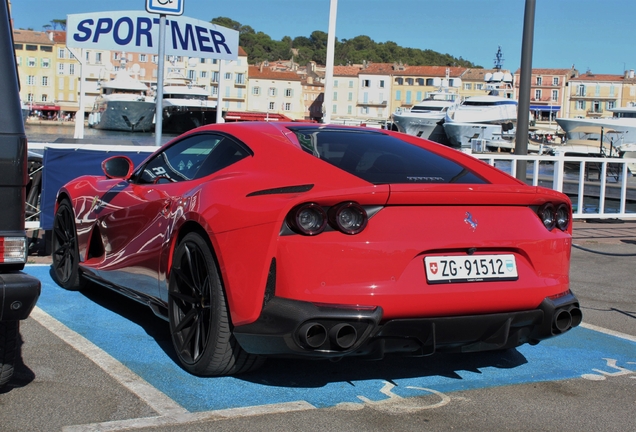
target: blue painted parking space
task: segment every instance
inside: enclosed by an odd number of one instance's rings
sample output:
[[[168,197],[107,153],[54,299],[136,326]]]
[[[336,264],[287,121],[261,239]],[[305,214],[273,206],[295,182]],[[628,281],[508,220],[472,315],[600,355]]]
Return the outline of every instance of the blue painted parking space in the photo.
[[[382,361],[367,361],[359,359],[345,359],[336,363],[322,361],[271,359],[259,371],[235,377],[207,378],[194,377],[180,368],[174,356],[166,322],[154,316],[149,309],[105,289],[93,288],[83,292],[69,292],[57,286],[49,277],[50,266],[29,266],[25,267],[26,272],[40,279],[43,285],[38,307],[118,360],[135,373],[189,411],[196,412],[299,401],[304,401],[318,408],[346,404],[362,405],[395,397],[405,398],[433,393],[440,395],[463,390],[575,378],[602,379],[618,375],[636,376],[636,342],[584,328],[577,328],[561,336],[534,346],[527,345],[502,353],[450,354],[419,358],[388,357]]]

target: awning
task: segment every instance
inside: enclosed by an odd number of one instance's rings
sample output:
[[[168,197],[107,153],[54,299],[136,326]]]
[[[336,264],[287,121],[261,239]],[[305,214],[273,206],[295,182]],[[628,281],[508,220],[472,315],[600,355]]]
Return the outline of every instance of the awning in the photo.
[[[51,111],[59,111],[60,107],[56,105],[46,105],[26,104],[26,108],[27,106],[30,110]]]
[[[545,105],[530,105],[529,109],[531,110],[529,111],[551,111],[553,112],[560,111],[561,107],[560,106],[552,105],[553,106]]]
[[[227,111],[224,116],[225,122],[238,121],[282,121],[287,122],[291,121],[291,119],[281,114],[276,113],[256,112],[249,112]]]
[[[60,109],[61,111],[70,112],[77,112],[79,109],[80,108],[76,105],[60,105]]]

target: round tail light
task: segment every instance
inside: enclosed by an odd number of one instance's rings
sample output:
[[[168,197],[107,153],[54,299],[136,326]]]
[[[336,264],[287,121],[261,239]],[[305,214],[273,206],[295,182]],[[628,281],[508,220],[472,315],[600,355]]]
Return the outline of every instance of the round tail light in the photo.
[[[354,202],[344,202],[330,209],[329,216],[329,222],[331,226],[346,234],[353,235],[360,233],[366,227],[368,219],[367,213],[362,206]]]
[[[287,222],[294,231],[300,234],[312,236],[319,234],[325,229],[327,222],[327,217],[326,213],[322,207],[315,203],[305,203],[294,208],[289,214],[287,218]]]
[[[570,208],[566,204],[562,204],[557,207],[556,214],[556,225],[560,230],[564,231],[568,228],[570,220]]]
[[[550,203],[546,203],[541,206],[538,210],[538,214],[543,223],[546,228],[551,231],[556,225],[556,214],[554,205]]]

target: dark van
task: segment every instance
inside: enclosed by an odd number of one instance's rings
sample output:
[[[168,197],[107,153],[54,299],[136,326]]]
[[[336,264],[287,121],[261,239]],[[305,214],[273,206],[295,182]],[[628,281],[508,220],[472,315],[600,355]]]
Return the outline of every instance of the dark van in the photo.
[[[28,256],[28,246],[25,228],[25,210],[26,186],[28,181],[27,162],[27,142],[22,117],[17,67],[15,58],[11,25],[9,14],[8,0],[0,0],[0,95],[2,95],[2,109],[0,109],[0,387],[4,386],[10,379],[13,373],[14,363],[19,352],[19,321],[28,318],[40,294],[41,285],[39,280],[22,272]]]

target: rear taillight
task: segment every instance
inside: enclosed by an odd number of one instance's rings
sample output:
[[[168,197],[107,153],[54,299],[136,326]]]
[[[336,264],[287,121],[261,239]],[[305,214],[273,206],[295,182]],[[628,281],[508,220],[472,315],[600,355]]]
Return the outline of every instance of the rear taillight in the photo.
[[[327,216],[325,210],[319,205],[315,203],[306,203],[295,207],[287,216],[287,222],[292,230],[300,234],[312,236],[321,233],[325,228],[327,224]]]
[[[26,237],[2,237],[0,240],[0,263],[26,263],[27,253]]]
[[[557,206],[551,203],[545,203],[536,211],[544,226],[550,231],[557,227],[562,231],[566,231],[568,229],[570,221],[570,207],[565,204],[560,204]]]
[[[550,203],[546,203],[539,208],[538,214],[544,225],[550,232],[554,228],[556,224],[555,209],[554,205]]]
[[[332,207],[329,211],[329,224],[334,228],[346,234],[353,235],[360,233],[366,226],[368,219],[367,214],[363,207],[354,202],[345,202]]]
[[[359,233],[364,230],[367,225],[369,216],[366,210],[359,204],[352,201],[340,203],[329,208],[323,207],[316,203],[305,203],[294,207],[289,213],[286,218],[287,224],[291,230],[299,234],[312,236],[322,233],[327,227],[327,223],[333,229],[349,235],[354,235]]]
[[[556,214],[556,224],[559,229],[563,231],[567,230],[569,226],[570,220],[570,208],[566,204],[562,204],[557,207]]]

